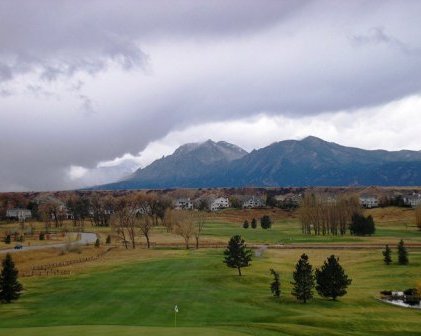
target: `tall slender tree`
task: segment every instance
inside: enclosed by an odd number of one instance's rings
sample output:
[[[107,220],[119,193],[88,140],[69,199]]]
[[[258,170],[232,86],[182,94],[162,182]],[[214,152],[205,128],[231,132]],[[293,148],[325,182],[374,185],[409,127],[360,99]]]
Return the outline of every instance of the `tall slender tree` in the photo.
[[[239,276],[242,276],[241,269],[242,267],[246,267],[250,266],[250,263],[252,259],[252,251],[246,247],[245,242],[240,235],[236,235],[231,238],[225,251],[224,252],[225,257],[224,262],[227,266],[233,268],[237,268]]]
[[[324,263],[320,269],[316,269],[315,276],[316,274],[316,283],[317,281],[316,289],[319,294],[324,297],[331,297],[334,301],[338,297],[345,295],[347,293],[346,288],[351,284],[352,280],[348,278],[348,277],[339,262],[339,258],[337,258],[332,254]]]
[[[419,205],[415,210],[415,215],[416,225],[420,231],[421,229],[421,205]]]
[[[390,265],[392,261],[391,254],[391,250],[388,244],[386,244],[385,249],[382,253],[384,257],[384,262],[386,265]]]
[[[12,301],[17,300],[20,296],[21,292],[23,289],[22,285],[18,282],[18,271],[15,267],[15,265],[10,254],[8,253],[2,263],[2,270],[0,276],[0,301],[3,303],[9,303]]]
[[[403,240],[401,239],[398,245],[398,263],[401,265],[407,265],[409,262],[408,257],[408,253]]]
[[[300,301],[305,303],[313,297],[314,279],[313,270],[312,266],[309,262],[307,254],[302,254],[299,260],[296,265],[293,275],[294,282],[292,282],[293,287],[292,294],[294,296]]]
[[[270,269],[270,272],[273,277],[273,281],[270,286],[272,294],[276,297],[279,298],[281,294],[281,290],[280,285],[281,287],[279,272],[275,271],[274,269]]]

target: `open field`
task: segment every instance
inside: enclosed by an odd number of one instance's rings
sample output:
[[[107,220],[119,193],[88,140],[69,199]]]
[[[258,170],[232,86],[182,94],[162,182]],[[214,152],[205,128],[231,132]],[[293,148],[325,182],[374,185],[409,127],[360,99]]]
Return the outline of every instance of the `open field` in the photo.
[[[390,306],[376,300],[381,289],[402,289],[416,285],[415,281],[420,279],[421,252],[412,251],[409,266],[383,266],[380,251],[349,251],[313,250],[307,251],[314,266],[319,266],[326,257],[333,253],[339,254],[343,265],[353,281],[348,295],[336,302],[326,300],[318,297],[306,305],[297,303],[291,295],[291,275],[294,264],[303,251],[291,250],[267,250],[262,257],[256,258],[252,266],[244,270],[244,277],[238,277],[235,271],[226,267],[222,262],[222,250],[147,250],[126,251],[119,249],[112,252],[100,261],[69,277],[38,278],[22,279],[27,292],[16,304],[0,306],[0,334],[27,335],[65,335],[76,331],[80,334],[110,334],[118,326],[119,334],[130,335],[142,331],[149,335],[203,333],[228,335],[421,335],[420,322],[421,312]],[[283,296],[279,302],[270,296],[269,287],[271,266],[281,272]],[[180,308],[177,324],[180,329],[174,330],[174,315],[173,308],[176,303]],[[114,326],[109,331],[106,325]]]

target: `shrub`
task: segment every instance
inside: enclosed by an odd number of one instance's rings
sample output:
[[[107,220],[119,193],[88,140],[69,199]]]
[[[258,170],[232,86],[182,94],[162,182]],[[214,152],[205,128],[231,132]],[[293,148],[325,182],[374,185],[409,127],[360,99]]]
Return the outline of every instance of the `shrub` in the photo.
[[[257,222],[255,218],[253,218],[251,222],[251,227],[254,229],[256,229],[257,225]]]
[[[249,224],[247,220],[245,220],[243,224],[243,228],[247,229],[249,226]]]
[[[45,240],[45,233],[44,232],[40,232],[39,236],[39,240]]]
[[[264,215],[260,220],[261,226],[263,229],[267,229],[271,228],[272,222],[270,217],[266,215]]]
[[[408,288],[410,289],[406,289],[404,292],[405,295],[417,295],[418,292],[416,288]]]
[[[11,236],[10,235],[6,235],[5,240],[4,238],[4,242],[7,244],[10,244],[11,242]]]
[[[111,237],[109,234],[106,239],[106,244],[111,244]]]
[[[386,296],[391,296],[392,295],[392,291],[388,290],[384,290],[379,293]]]

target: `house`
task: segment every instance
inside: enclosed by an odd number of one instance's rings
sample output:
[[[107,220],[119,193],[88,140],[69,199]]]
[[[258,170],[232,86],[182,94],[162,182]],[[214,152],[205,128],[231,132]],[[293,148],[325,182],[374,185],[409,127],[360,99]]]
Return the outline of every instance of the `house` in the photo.
[[[277,195],[273,196],[278,206],[282,208],[294,208],[298,207],[301,202],[302,198],[302,194],[288,193],[287,194]]]
[[[229,201],[227,197],[219,197],[215,199],[211,199],[209,203],[209,209],[212,211],[216,211],[220,209],[227,208],[230,206]]]
[[[242,207],[245,208],[255,208],[264,207],[265,205],[265,201],[261,198],[256,196],[252,196],[252,197],[246,199],[243,203]]]
[[[379,206],[379,202],[377,196],[371,195],[361,195],[360,198],[360,205],[366,208],[372,208],[377,207]]]
[[[421,194],[419,194],[413,193],[412,195],[408,195],[404,197],[403,196],[404,204],[406,205],[415,208],[421,205]]]
[[[180,198],[175,201],[174,208],[178,210],[189,210],[193,209],[193,202],[189,199],[191,198]]]
[[[24,221],[27,219],[32,217],[32,213],[31,210],[27,209],[19,208],[15,208],[11,209],[8,209],[6,213],[6,217],[10,219],[16,219],[20,221]]]

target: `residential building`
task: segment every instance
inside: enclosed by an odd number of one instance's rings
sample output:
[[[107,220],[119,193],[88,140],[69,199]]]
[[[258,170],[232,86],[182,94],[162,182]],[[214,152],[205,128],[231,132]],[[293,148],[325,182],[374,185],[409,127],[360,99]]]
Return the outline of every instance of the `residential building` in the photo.
[[[265,202],[262,198],[255,196],[251,196],[250,198],[246,199],[243,203],[242,207],[245,208],[256,208],[263,207],[265,206]]]
[[[403,198],[404,202],[405,205],[410,206],[414,208],[415,208],[421,205],[421,194],[418,194],[414,193],[414,194],[406,196]]]
[[[27,219],[32,217],[32,213],[31,210],[27,209],[19,208],[15,208],[11,209],[8,209],[6,213],[6,217],[10,219],[16,219],[20,221],[24,221]]]
[[[209,209],[212,211],[216,211],[222,209],[227,208],[230,206],[229,201],[227,197],[219,197],[215,199],[211,199],[209,203]]]
[[[189,210],[193,209],[193,202],[189,199],[191,198],[180,198],[175,201],[174,208],[178,210]]]
[[[379,202],[377,196],[371,195],[361,195],[360,198],[360,205],[366,208],[374,208],[379,206]]]

